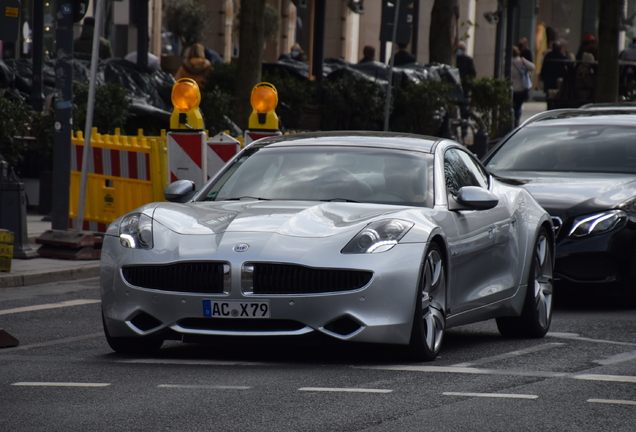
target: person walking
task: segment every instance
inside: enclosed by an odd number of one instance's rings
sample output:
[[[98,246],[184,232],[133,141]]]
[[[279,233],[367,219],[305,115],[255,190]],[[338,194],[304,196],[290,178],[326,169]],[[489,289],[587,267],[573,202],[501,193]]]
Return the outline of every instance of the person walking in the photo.
[[[94,27],[95,29],[95,19],[92,17],[85,17],[83,23],[82,31],[79,38],[74,40],[74,51],[80,53],[91,55],[92,54]],[[100,36],[99,53],[99,58],[103,60],[108,59],[113,57],[113,51],[110,42],[105,38]]]
[[[375,48],[372,46],[368,45],[364,47],[363,52],[363,57],[359,62],[358,64],[361,64],[375,61]]]
[[[182,65],[175,75],[175,80],[178,80],[182,78],[190,78],[196,81],[199,87],[203,88],[205,81],[209,72],[212,68],[210,61],[205,58],[205,53],[203,45],[196,43],[189,48],[187,56]]]
[[[535,64],[521,57],[519,49],[517,47],[513,47],[513,53],[511,77],[513,89],[513,101],[515,125],[516,128],[519,124],[522,112],[523,103],[529,99],[529,91],[532,87],[532,79],[531,75],[535,68]]]
[[[529,49],[528,42],[527,38],[524,37],[519,40],[518,44],[518,48],[520,52],[521,57],[524,58],[530,62],[533,62],[533,55],[531,50]]]
[[[412,54],[407,51],[407,44],[402,43],[398,43],[398,50],[394,56],[394,66],[401,66],[407,64],[416,62],[416,57]]]
[[[559,86],[558,82],[559,78],[564,78],[566,74],[566,61],[568,58],[566,54],[562,52],[562,44],[558,41],[554,41],[552,45],[552,50],[545,55],[543,61],[541,71],[541,79],[544,84],[544,90],[547,96],[550,90],[557,90]]]

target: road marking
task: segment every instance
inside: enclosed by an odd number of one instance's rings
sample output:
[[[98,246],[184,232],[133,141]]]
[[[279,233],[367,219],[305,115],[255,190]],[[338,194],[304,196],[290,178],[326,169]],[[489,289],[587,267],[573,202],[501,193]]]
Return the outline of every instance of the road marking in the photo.
[[[573,375],[572,374],[572,378],[584,380],[601,381],[619,382],[636,383],[636,376],[627,376],[611,375],[589,374],[585,374],[575,375],[577,374]]]
[[[549,332],[546,336],[558,338],[569,339],[583,341],[598,343],[604,343],[620,345],[631,346],[636,346],[636,343],[620,342],[607,340],[597,339],[582,337],[577,334],[573,333],[569,333]]]
[[[633,352],[628,352],[622,353],[609,357],[605,359],[595,360],[592,362],[602,365],[609,365],[629,361],[636,359],[636,351],[631,351]]]
[[[18,382],[10,385],[14,386],[33,386],[56,387],[103,387],[110,386],[110,383],[83,383],[61,382]]]
[[[363,369],[387,370],[400,371],[425,372],[448,373],[478,374],[489,375],[525,376],[550,378],[557,377],[566,377],[569,373],[537,371],[518,371],[476,368],[447,366],[449,367],[426,366],[392,365],[385,366],[369,366],[357,367]]]
[[[636,405],[636,401],[624,400],[619,400],[599,399],[588,399],[587,402],[592,403],[596,403],[615,404],[632,405]]]
[[[16,308],[4,310],[0,310],[0,315],[5,315],[10,314],[27,312],[58,308],[90,304],[99,303],[102,301],[100,300],[70,300],[72,301],[67,301],[56,303],[47,304]]]
[[[252,362],[226,361],[202,360],[184,360],[162,359],[137,359],[133,360],[125,360],[117,361],[117,363],[140,364],[164,364],[187,365],[212,366],[260,366],[269,365],[271,364]]]
[[[563,343],[548,343],[520,350],[510,352],[495,356],[482,358],[474,361],[452,365],[455,367],[469,367],[503,360],[534,353],[561,346],[566,345]]]
[[[67,338],[44,342],[31,344],[27,345],[20,345],[16,347],[13,347],[9,350],[4,351],[0,351],[0,355],[5,354],[9,354],[13,353],[17,351],[25,350],[35,348],[52,346],[66,343],[70,343],[100,337],[104,337],[104,333],[100,332],[91,334],[74,337]]]
[[[166,384],[162,384],[157,386],[159,388],[174,388],[197,389],[219,389],[223,390],[227,389],[232,390],[246,390],[252,388],[248,386],[226,386],[204,385],[178,385]]]
[[[539,397],[536,395],[512,394],[487,393],[473,393],[451,392],[444,392],[443,395],[452,396],[458,396],[479,397],[502,398],[530,399],[536,399]]]
[[[394,390],[386,389],[375,389],[353,388],[335,388],[313,387],[305,387],[297,389],[298,391],[319,392],[342,392],[365,393],[390,393]]]

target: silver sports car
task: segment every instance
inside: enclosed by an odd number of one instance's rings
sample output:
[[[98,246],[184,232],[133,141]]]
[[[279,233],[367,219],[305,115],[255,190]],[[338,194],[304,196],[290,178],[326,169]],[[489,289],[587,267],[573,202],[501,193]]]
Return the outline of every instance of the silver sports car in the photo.
[[[164,191],[168,202],[150,203],[112,222],[103,242],[100,279],[105,336],[113,351],[138,352],[159,349],[164,340],[198,341],[203,336],[298,336],[320,333],[339,340],[406,345],[416,360],[433,360],[438,354],[446,328],[494,318],[502,336],[543,337],[549,329],[552,313],[554,238],[551,218],[524,188],[499,183],[466,148],[452,141],[405,134],[365,132],[310,133],[262,139],[246,147],[197,192],[187,179],[173,183]]]

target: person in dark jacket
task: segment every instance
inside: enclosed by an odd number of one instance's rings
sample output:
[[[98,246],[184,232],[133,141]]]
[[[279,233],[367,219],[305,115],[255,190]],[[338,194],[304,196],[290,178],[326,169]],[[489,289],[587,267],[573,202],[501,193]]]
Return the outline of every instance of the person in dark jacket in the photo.
[[[458,45],[457,55],[456,60],[456,64],[459,71],[462,85],[462,86],[466,92],[466,82],[470,79],[474,79],[477,75],[473,58],[466,54],[467,47],[464,42],[460,42]]]
[[[540,76],[544,84],[544,90],[547,94],[549,90],[558,89],[558,79],[565,77],[566,71],[566,65],[565,60],[569,60],[566,54],[562,52],[562,44],[558,41],[554,41],[552,45],[552,50],[545,55],[543,61],[541,69]]]
[[[407,51],[407,44],[402,43],[398,43],[398,50],[394,56],[394,66],[401,66],[407,64],[416,62],[416,57],[412,54]]]
[[[93,38],[95,25],[95,21],[93,17],[86,17],[83,22],[82,32],[79,38],[74,40],[74,52],[83,53],[90,55],[92,54]],[[114,57],[110,42],[105,38],[100,36],[99,53],[99,58],[103,60]]]

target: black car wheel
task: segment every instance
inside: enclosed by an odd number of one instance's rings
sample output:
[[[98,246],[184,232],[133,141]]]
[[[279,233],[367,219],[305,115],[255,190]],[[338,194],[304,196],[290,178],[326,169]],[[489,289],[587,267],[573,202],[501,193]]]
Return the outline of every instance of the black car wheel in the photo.
[[[431,243],[426,254],[423,272],[418,289],[417,299],[409,348],[414,359],[420,361],[431,361],[436,358],[440,350],[444,334],[445,322],[444,308],[446,292],[446,286],[444,265],[440,249],[435,243]]]
[[[496,320],[499,331],[504,337],[520,337],[539,338],[545,336],[550,326],[552,314],[553,276],[553,263],[549,237],[545,228],[541,228],[538,234],[533,253],[525,301],[522,313],[519,317],[500,317]]]

